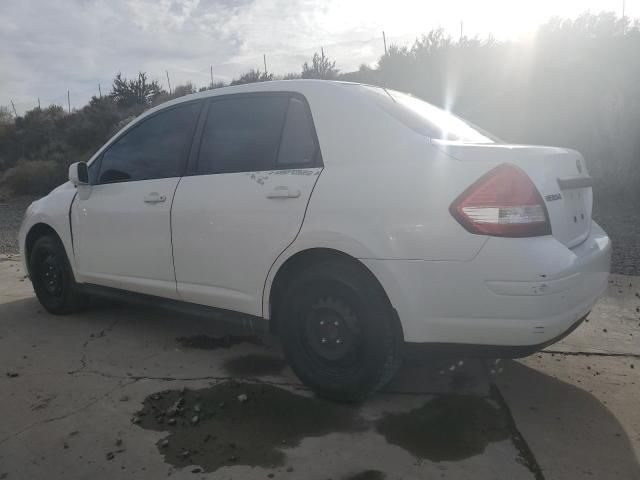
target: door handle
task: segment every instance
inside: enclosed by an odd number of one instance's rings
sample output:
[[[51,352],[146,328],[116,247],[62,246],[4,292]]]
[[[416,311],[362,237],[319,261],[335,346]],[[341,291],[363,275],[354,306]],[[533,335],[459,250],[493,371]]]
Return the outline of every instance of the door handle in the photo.
[[[160,195],[156,192],[154,192],[147,194],[144,198],[144,202],[153,204],[157,203],[161,203],[166,201],[166,196],[164,195]]]
[[[295,198],[300,197],[301,193],[299,189],[290,189],[286,186],[277,186],[267,194],[267,198],[273,199],[278,198]]]

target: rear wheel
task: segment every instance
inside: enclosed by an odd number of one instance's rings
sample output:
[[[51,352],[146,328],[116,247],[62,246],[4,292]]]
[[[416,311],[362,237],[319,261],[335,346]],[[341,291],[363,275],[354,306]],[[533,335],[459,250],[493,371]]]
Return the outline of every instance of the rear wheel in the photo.
[[[362,266],[349,262],[331,260],[312,266],[292,279],[281,300],[280,332],[284,351],[290,364],[301,380],[320,395],[336,400],[350,402],[359,401],[388,382],[399,366],[402,335],[395,318],[393,310],[382,288]]]
[[[47,235],[36,240],[31,252],[29,260],[31,279],[37,298],[46,310],[54,314],[68,314],[86,308],[88,297],[78,291],[69,262],[62,244],[55,235]]]

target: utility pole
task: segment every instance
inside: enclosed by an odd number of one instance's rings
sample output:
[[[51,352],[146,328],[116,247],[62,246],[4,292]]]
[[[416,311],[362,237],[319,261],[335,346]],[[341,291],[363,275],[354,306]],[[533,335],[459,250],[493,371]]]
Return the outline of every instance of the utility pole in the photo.
[[[266,79],[267,71],[266,54],[263,54],[264,70],[265,77]]]
[[[41,110],[40,98],[38,96],[38,109]]]
[[[99,98],[102,98],[101,87],[100,83],[98,84],[99,94]]]
[[[460,24],[460,42],[462,41],[464,33],[463,35],[463,33],[464,29],[463,31],[463,22],[461,19]]]
[[[67,93],[68,101],[68,112],[71,113],[70,98],[70,92],[68,89]]]
[[[210,71],[211,85],[210,83],[211,88],[212,90],[214,86],[213,69],[212,64],[210,67]]]
[[[17,112],[13,101],[11,98],[11,103],[14,113],[14,114],[16,118],[18,117]]]
[[[166,70],[166,75],[168,83],[169,94],[173,93],[172,92],[170,80],[168,72],[168,70]]]
[[[382,31],[383,40],[384,46],[384,52],[385,56],[387,55],[388,51],[387,52],[387,47],[386,36],[384,31]]]

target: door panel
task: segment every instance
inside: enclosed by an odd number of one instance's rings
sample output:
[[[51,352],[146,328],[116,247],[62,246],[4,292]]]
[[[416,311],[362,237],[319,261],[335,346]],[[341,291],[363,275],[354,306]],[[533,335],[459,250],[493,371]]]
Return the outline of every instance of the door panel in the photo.
[[[127,182],[92,186],[89,198],[75,200],[72,211],[72,221],[75,243],[75,252],[82,281],[149,294],[176,298],[175,278],[173,268],[170,229],[170,210],[171,200],[179,181],[178,177],[134,182]],[[147,201],[148,196],[155,201]]]
[[[190,174],[182,179],[175,195],[172,211],[172,232],[175,268],[178,292],[183,300],[261,316],[263,286],[269,270],[281,252],[294,240],[300,229],[311,193],[321,171],[322,162],[313,124],[307,105],[302,97],[280,93],[272,94],[233,95],[211,102],[204,125],[197,159]]]
[[[278,256],[295,238],[301,226],[309,197],[320,172],[320,168],[234,173],[184,177],[175,195],[172,216],[175,268],[180,297],[184,300],[255,315],[261,315],[262,288],[269,269]],[[284,189],[297,194],[294,196],[270,196]]]
[[[97,164],[98,172],[92,177],[95,185],[79,187],[79,193],[72,208],[72,224],[75,243],[74,248],[80,281],[173,298],[177,297],[172,254],[170,213],[172,200],[184,168],[202,103],[198,101],[186,103],[164,109],[136,123],[114,141],[103,153]]]

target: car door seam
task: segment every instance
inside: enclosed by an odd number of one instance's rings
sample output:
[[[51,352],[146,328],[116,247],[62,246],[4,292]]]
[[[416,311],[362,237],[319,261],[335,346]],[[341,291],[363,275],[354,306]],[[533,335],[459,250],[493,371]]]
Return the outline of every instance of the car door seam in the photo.
[[[72,250],[72,254],[74,258],[74,265],[75,263],[75,257],[76,259],[75,250],[75,246],[73,230],[72,221],[72,210],[74,202],[78,195],[77,189],[70,203],[68,214],[69,227]]]
[[[181,182],[183,177],[179,177],[177,182],[172,195],[169,211],[169,221],[170,235],[171,255],[174,277],[174,282],[176,294],[179,298],[180,296],[177,281],[177,277],[175,263],[174,247],[173,236],[173,206],[178,187]]]
[[[320,169],[314,182],[310,192],[308,196],[307,201],[301,222],[300,223],[298,230],[295,235],[291,241],[276,257],[270,266],[264,281],[263,287],[262,294],[260,298],[261,308],[261,317],[265,319],[265,314],[264,297],[266,290],[267,286],[267,282],[269,278],[271,272],[274,266],[278,261],[281,256],[287,251],[296,240],[299,235],[304,224],[311,199],[316,186],[319,179],[325,167],[319,167]]]

